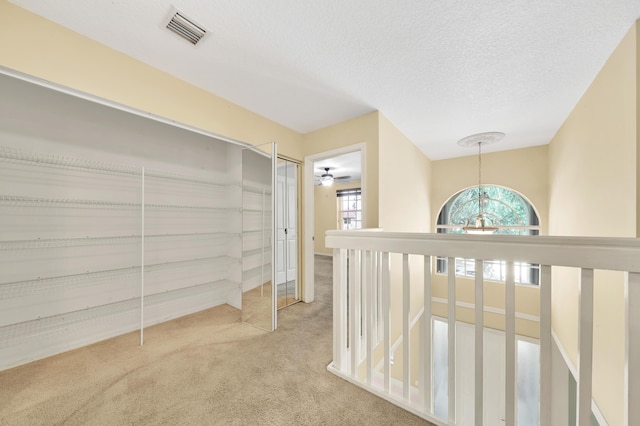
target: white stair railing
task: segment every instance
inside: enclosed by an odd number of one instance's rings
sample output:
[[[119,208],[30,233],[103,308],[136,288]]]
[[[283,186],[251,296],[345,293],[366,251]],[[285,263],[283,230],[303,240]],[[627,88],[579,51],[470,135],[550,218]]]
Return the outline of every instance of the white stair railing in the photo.
[[[514,262],[528,262],[540,265],[540,385],[539,422],[543,425],[552,425],[552,396],[551,371],[552,349],[551,310],[552,266],[580,268],[576,424],[580,426],[591,425],[592,401],[594,269],[625,271],[625,362],[624,417],[626,425],[640,424],[640,300],[640,239],[531,236],[482,236],[376,232],[365,231],[328,231],[326,246],[334,249],[333,360],[328,369],[335,374],[397,405],[438,425],[461,425],[456,419],[456,289],[455,258],[476,259],[474,295],[475,314],[474,411],[472,417],[477,425],[483,424],[484,379],[483,374],[484,321],[483,260],[499,259],[506,262],[505,302],[505,396],[504,425],[516,425],[517,401],[517,360]],[[438,418],[434,412],[432,325],[432,261],[436,256],[448,258],[447,299],[448,349],[448,419]],[[422,256],[421,269],[424,273],[422,308],[419,314],[419,328],[418,361],[412,363],[411,314],[412,290],[410,258],[415,265],[415,256]],[[394,339],[400,339],[402,347],[402,374],[395,378],[392,373]],[[401,303],[391,306],[391,290],[402,292]],[[400,321],[400,336],[392,336],[392,321]],[[391,270],[394,255],[401,258],[399,272]],[[411,383],[412,371],[417,371],[418,382]]]

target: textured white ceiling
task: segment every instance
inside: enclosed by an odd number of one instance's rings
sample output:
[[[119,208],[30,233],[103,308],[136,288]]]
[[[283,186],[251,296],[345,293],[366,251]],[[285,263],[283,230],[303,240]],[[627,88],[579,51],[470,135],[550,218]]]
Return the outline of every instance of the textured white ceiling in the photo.
[[[455,1],[417,0],[330,0],[315,2],[292,0],[138,0],[134,1],[116,0],[10,0],[20,6],[300,132],[309,132],[378,109],[433,160],[472,154],[454,142],[470,134],[489,131],[506,132],[505,140],[486,151],[511,149],[548,143],[634,21],[640,17],[640,0],[477,0]],[[195,48],[163,28],[173,5],[210,30],[210,34]]]

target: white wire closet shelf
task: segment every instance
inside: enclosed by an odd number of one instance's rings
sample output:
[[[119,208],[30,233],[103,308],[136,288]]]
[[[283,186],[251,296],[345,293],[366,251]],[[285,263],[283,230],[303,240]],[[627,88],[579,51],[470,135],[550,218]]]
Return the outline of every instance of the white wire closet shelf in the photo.
[[[239,283],[235,283],[226,279],[220,279],[178,289],[157,293],[150,295],[145,295],[145,307],[149,307],[157,304],[176,301],[176,295],[178,295],[178,300],[181,297],[190,297],[200,295],[211,290],[212,287],[230,285],[236,285]]]
[[[22,344],[30,340],[36,340],[40,341],[60,334],[67,333],[74,328],[81,327],[87,323],[98,321],[102,323],[109,318],[122,315],[127,312],[138,314],[140,304],[139,297],[129,299],[79,310],[9,325],[0,328],[0,349]],[[24,329],[35,329],[36,333],[23,333]],[[64,330],[59,327],[59,323],[64,323]],[[133,330],[136,324],[132,321]],[[132,317],[133,321],[137,318]]]
[[[7,147],[0,146],[0,161],[31,165],[32,166],[50,167],[94,172],[98,172],[136,176],[140,176],[143,172],[143,168],[139,166],[132,166],[79,158],[54,154],[33,152]],[[204,177],[165,171],[154,169],[144,169],[145,178],[154,178],[201,184],[223,188],[229,184],[216,181],[209,177]]]
[[[146,178],[153,178],[176,181],[201,184],[210,186],[223,188],[230,186],[228,183],[220,182],[216,181],[212,178],[196,176],[190,175],[145,168],[144,173]]]
[[[0,283],[0,299],[10,299],[36,293],[51,291],[61,288],[68,288],[86,285],[92,283],[116,279],[121,279],[126,276],[133,274],[138,274],[140,270],[140,266],[131,266],[129,267],[75,274],[61,276],[40,278],[14,282]]]
[[[66,287],[77,285],[82,285],[93,282],[118,278],[133,273],[140,273],[141,266],[131,266],[129,267],[112,269],[60,276],[39,278],[30,280],[0,283],[0,299],[6,299],[19,297],[25,294],[41,291],[50,291],[55,288]],[[191,266],[197,264],[227,265],[240,262],[239,260],[225,255],[207,257],[165,262],[145,265],[145,272],[152,273],[178,268]]]
[[[255,186],[248,185],[242,184],[244,185],[241,185],[243,190],[246,192],[258,194],[271,195],[271,190],[266,188],[262,188]]]
[[[271,231],[271,228],[264,228],[262,229],[245,230],[241,233],[244,235],[261,234],[265,233],[265,234]]]
[[[199,258],[158,263],[145,265],[145,272],[151,273],[169,269],[184,267],[200,263],[204,264],[215,261],[218,264],[230,264],[237,263],[241,260],[224,255],[221,255],[219,256],[214,256]]]
[[[231,238],[236,238],[240,236],[240,233],[226,232],[209,232],[205,233],[193,233],[171,234],[154,234],[152,235],[146,234],[144,239],[148,239],[160,241],[174,241],[197,240],[218,239],[225,240]]]
[[[97,200],[74,199],[24,196],[8,195],[0,195],[0,206],[17,207],[32,207],[55,208],[82,208],[89,209],[93,208],[104,209],[121,209],[140,208],[140,203]]]
[[[171,204],[145,204],[145,208],[158,209],[164,209],[187,210],[205,210],[209,211],[232,212],[239,212],[242,210],[238,207],[218,207],[199,205],[193,205]]]
[[[270,209],[247,208],[243,208],[242,211],[248,213],[260,214],[271,215],[272,213]]]
[[[0,195],[0,206],[19,207],[67,208],[90,209],[88,208],[109,209],[119,209],[140,208],[142,203],[95,200],[73,199],[59,198],[37,197],[10,195]],[[145,208],[155,209],[194,210],[228,212],[238,212],[242,210],[238,207],[218,207],[199,205],[165,204],[145,204]]]
[[[259,248],[250,250],[243,251],[242,254],[247,257],[249,256],[253,256],[264,253],[271,253],[271,249],[267,247],[263,248]]]
[[[139,243],[142,235],[127,235],[125,236],[99,236],[72,238],[48,239],[19,240],[11,241],[0,241],[0,250],[42,249],[57,248],[66,248],[87,246],[108,245],[116,244]],[[240,233],[214,232],[207,233],[164,234],[147,235],[143,237],[148,241],[186,241],[209,240],[217,239],[225,241],[230,238],[239,237]]]
[[[28,164],[34,166],[50,167],[81,170],[95,172],[100,172],[138,176],[142,174],[142,168],[131,166],[115,164],[93,160],[81,159],[72,157],[53,154],[31,152],[7,147],[0,147],[0,161]]]
[[[105,236],[72,238],[50,239],[16,240],[14,241],[0,241],[0,250],[44,249],[55,248],[65,248],[90,246],[135,243],[139,243],[141,235],[129,235],[127,236]]]

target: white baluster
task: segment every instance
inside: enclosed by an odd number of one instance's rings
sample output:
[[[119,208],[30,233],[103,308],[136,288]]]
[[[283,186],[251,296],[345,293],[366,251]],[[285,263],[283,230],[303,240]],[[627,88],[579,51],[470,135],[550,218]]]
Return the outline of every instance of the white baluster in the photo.
[[[578,374],[577,393],[577,426],[591,426],[592,372],[593,324],[593,280],[594,274],[593,269],[582,268],[581,271],[581,277],[579,287],[579,330]]]
[[[366,251],[364,254],[364,262],[363,260],[365,274],[364,275],[365,287],[365,312],[362,314],[365,315],[366,356],[366,375],[367,384],[371,385],[372,380],[373,364],[374,333],[373,332],[373,316],[374,312],[373,301],[372,256],[371,251]]]
[[[505,374],[505,425],[511,426],[515,424],[516,400],[516,394],[517,390],[516,383],[516,357],[517,351],[515,335],[515,297],[514,262],[506,262],[505,302]]]
[[[390,392],[390,372],[391,368],[390,357],[390,349],[391,345],[390,338],[390,270],[389,253],[385,251],[382,255],[382,303],[383,327],[384,362],[384,391],[388,393]]]
[[[360,288],[361,284],[360,275],[360,256],[361,252],[358,250],[350,250],[349,255],[349,343],[351,354],[351,364],[350,373],[353,378],[357,378],[357,368],[359,360],[360,350],[360,323],[361,319],[360,300]]]
[[[377,307],[378,316],[377,323],[378,335],[377,342],[379,343],[383,338],[383,329],[382,325],[383,315],[383,304],[382,300],[383,286],[382,259],[383,255],[382,252],[379,252],[377,258],[377,300],[378,298]]]
[[[552,292],[551,266],[547,265],[541,265],[540,268],[540,425],[551,424],[552,420],[552,348],[552,331],[551,314]]]
[[[403,323],[402,327],[403,339],[403,397],[405,401],[410,401],[410,315],[410,277],[409,254],[403,254],[403,291],[402,295],[403,304],[402,313]]]
[[[378,266],[379,252],[371,252],[371,269],[372,273],[371,280],[371,299],[372,327],[370,331],[372,336],[372,344],[375,346],[379,341],[379,312],[378,308],[379,300],[379,268]]]
[[[448,261],[448,300],[447,304],[448,308],[448,419],[450,423],[455,424],[456,414],[456,354],[455,350],[456,344],[456,295],[455,258],[449,256]]]
[[[432,413],[432,328],[431,324],[432,310],[431,256],[424,256],[424,284],[423,315],[421,321],[421,331],[419,363],[420,387],[422,399],[421,400],[423,409],[428,413]]]
[[[475,264],[475,354],[475,425],[483,425],[483,409],[484,405],[483,394],[483,379],[484,339],[484,310],[483,287],[483,261],[476,259]]]

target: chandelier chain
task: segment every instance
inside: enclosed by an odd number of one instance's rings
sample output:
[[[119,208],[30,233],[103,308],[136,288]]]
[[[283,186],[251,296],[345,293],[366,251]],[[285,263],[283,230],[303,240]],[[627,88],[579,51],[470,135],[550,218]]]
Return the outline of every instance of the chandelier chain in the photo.
[[[478,146],[478,214],[475,219],[475,225],[469,224],[471,217],[468,218],[466,224],[463,228],[465,233],[476,234],[490,234],[495,232],[499,229],[495,226],[488,226],[484,216],[484,210],[485,196],[485,192],[482,185],[482,143],[491,144],[496,142],[504,137],[504,133],[500,132],[486,132],[468,136],[458,141],[458,146],[469,147],[473,147]]]

